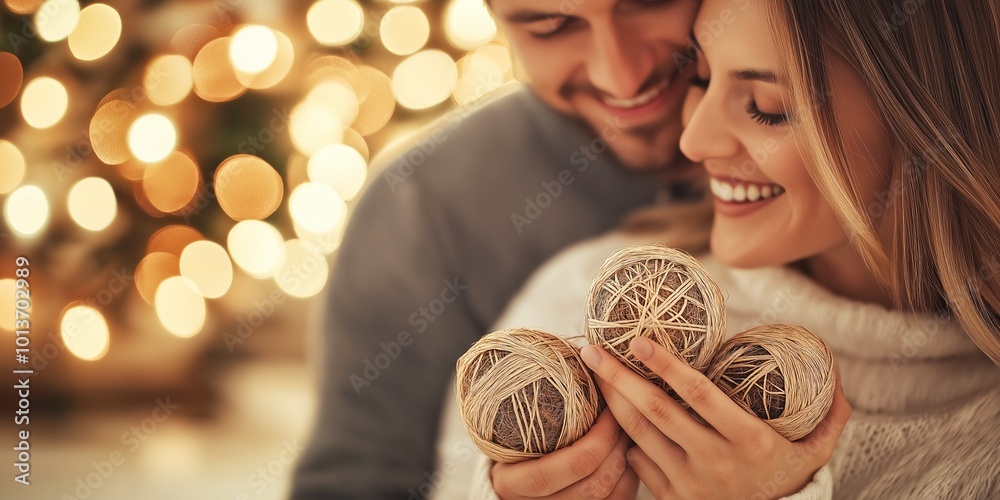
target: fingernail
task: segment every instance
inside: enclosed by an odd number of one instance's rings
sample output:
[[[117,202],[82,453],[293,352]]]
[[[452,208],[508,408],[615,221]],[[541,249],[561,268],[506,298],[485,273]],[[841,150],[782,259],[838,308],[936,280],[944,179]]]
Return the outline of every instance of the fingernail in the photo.
[[[641,360],[649,359],[653,353],[653,349],[652,342],[646,338],[636,337],[630,342],[630,350],[635,356]]]
[[[601,355],[597,352],[597,348],[591,345],[583,347],[580,353],[581,357],[588,366],[593,369],[596,369],[599,365],[601,361]]]

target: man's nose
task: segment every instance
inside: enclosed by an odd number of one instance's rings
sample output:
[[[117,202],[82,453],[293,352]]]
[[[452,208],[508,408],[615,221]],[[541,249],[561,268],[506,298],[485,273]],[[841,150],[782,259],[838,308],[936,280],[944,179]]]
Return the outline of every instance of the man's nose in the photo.
[[[594,86],[613,97],[625,99],[635,97],[652,72],[655,65],[652,55],[653,48],[649,42],[629,33],[612,23],[592,25],[592,45],[591,55],[587,63],[588,78]]]

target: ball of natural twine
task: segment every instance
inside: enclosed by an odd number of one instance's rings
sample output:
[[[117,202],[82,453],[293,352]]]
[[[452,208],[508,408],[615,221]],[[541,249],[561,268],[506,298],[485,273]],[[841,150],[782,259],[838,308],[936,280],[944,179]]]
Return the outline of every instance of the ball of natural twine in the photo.
[[[798,326],[776,324],[757,327],[734,336],[724,343],[708,370],[708,377],[742,408],[764,420],[780,434],[792,441],[798,440],[811,432],[824,418],[832,405],[836,377],[832,352],[823,340],[805,328]]]
[[[725,337],[726,325],[723,296],[719,286],[701,264],[687,253],[661,245],[631,246],[615,252],[605,261],[592,282],[586,309],[585,334],[589,342],[607,350],[636,372],[663,388],[673,397],[687,406],[665,382],[631,354],[629,347],[632,338],[645,337],[664,346],[699,371],[705,371]]]
[[[595,422],[603,403],[593,379],[572,344],[558,336],[535,330],[516,328],[491,333],[482,337],[458,360],[456,368],[456,389],[465,426],[473,441],[482,452],[498,463],[512,463],[541,456],[571,444],[585,434]]]

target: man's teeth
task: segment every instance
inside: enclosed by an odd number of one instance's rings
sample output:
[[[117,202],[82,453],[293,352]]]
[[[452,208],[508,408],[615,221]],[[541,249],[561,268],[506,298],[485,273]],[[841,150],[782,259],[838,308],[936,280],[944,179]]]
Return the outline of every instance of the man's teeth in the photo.
[[[670,81],[666,80],[644,93],[631,99],[620,99],[603,96],[603,102],[609,106],[621,108],[634,108],[645,104],[651,101],[660,95],[669,85]]]
[[[784,188],[776,184],[736,183],[732,183],[712,178],[710,181],[710,187],[713,195],[722,200],[728,202],[754,202],[778,196],[784,193]]]

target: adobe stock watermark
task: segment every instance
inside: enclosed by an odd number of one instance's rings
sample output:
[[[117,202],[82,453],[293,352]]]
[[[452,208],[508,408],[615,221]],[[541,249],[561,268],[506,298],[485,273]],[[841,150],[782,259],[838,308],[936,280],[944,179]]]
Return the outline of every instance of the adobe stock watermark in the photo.
[[[384,168],[381,176],[392,192],[414,175],[435,153],[438,147],[445,143],[452,132],[459,128],[468,116],[481,107],[471,103],[453,108],[444,114],[432,127],[430,134]],[[483,95],[500,88],[505,84],[498,78],[492,78],[486,79],[479,77],[479,84],[474,92],[477,95]]]
[[[45,28],[53,18],[59,17],[61,9],[69,5],[71,0],[57,0],[54,2],[46,2],[42,4],[33,16],[22,16],[22,27],[20,32],[10,31],[6,34],[8,43],[9,43],[14,54],[19,55],[22,46],[27,45],[30,41],[39,37],[40,30]],[[80,6],[74,6],[76,10]]]
[[[253,489],[250,493],[242,492],[235,497],[236,500],[250,500],[261,496],[294,465],[305,448],[295,439],[283,441],[281,449],[276,457],[257,469],[249,475],[246,481],[246,486]]]
[[[114,472],[126,462],[129,456],[138,450],[157,430],[163,423],[179,409],[181,405],[171,403],[169,397],[154,400],[156,405],[150,415],[121,434],[120,442],[124,449],[116,449],[110,452],[105,459],[91,462],[92,471],[81,477],[77,477],[75,483],[76,489],[71,493],[63,493],[59,500],[85,500],[90,498],[113,476]]]
[[[879,30],[883,36],[887,36],[903,27],[909,21],[910,17],[920,9],[926,5],[927,0],[903,0],[903,1],[892,4],[890,8],[890,13],[887,20],[880,20],[877,22]]]
[[[564,192],[566,188],[575,182],[575,173],[584,173],[608,150],[610,144],[617,140],[623,132],[625,126],[617,116],[606,120],[598,135],[580,146],[570,154],[569,162],[576,167],[575,172],[571,169],[564,169],[557,173],[554,179],[540,182],[541,189],[533,195],[525,196],[524,201],[524,209],[520,212],[512,212],[509,216],[517,234],[523,234],[525,227],[530,225],[542,216],[544,210],[551,206]]]
[[[362,394],[364,388],[371,386],[374,381],[391,366],[393,362],[401,356],[405,348],[411,346],[415,336],[405,329],[397,333],[395,340],[379,343],[380,352],[372,357],[365,358],[362,363],[364,367],[360,374],[352,373],[348,378],[358,397]],[[455,277],[450,280],[446,279],[442,281],[444,285],[437,298],[433,299],[424,306],[420,307],[408,317],[408,323],[413,327],[416,335],[422,334],[445,312],[448,306],[453,303],[468,290],[468,286],[460,283],[459,278]]]
[[[759,314],[747,320],[739,327],[742,332],[759,326],[775,324],[781,321],[781,316],[796,308],[804,299],[802,290],[795,287],[787,286],[780,289],[776,292],[767,307]]]
[[[481,452],[475,448],[470,438],[467,435],[451,444],[450,452],[446,452],[436,470],[423,472],[425,480],[416,486],[407,489],[408,496],[406,500],[426,500],[434,498],[436,492],[445,484],[446,480],[461,471],[460,465],[466,464],[480,456]]]
[[[62,160],[53,161],[51,167],[58,180],[62,182],[67,175],[95,154],[92,137],[95,131],[105,133],[122,122],[144,102],[148,99],[148,91],[156,90],[168,77],[162,65],[154,65],[147,69],[144,84],[121,90],[116,96],[118,101],[124,102],[128,108],[112,108],[118,115],[107,115],[105,120],[92,121],[88,129],[84,129],[79,132],[82,138],[74,144],[68,144],[64,147],[66,154]],[[145,85],[149,86],[148,90]]]
[[[128,289],[134,281],[134,275],[130,273],[128,268],[123,266],[120,270],[113,271],[106,285],[85,300],[85,304],[101,313],[115,298]],[[30,365],[36,375],[46,369],[65,349],[64,341],[54,331],[49,331],[47,335],[48,341],[40,348],[35,350],[35,355],[30,357]],[[80,333],[84,325],[79,322],[75,322],[67,325],[61,334],[71,340]],[[97,315],[86,315],[86,323],[97,320]]]

